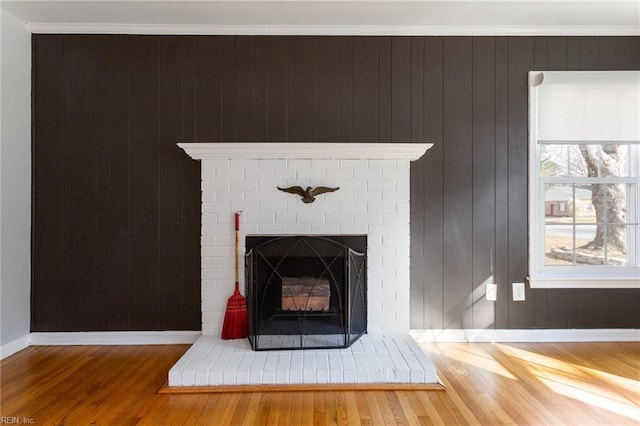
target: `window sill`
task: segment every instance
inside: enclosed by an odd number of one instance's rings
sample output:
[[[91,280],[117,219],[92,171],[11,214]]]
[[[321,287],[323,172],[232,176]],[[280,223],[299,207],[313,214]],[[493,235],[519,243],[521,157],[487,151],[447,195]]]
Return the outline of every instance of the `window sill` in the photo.
[[[552,288],[556,289],[565,288],[579,288],[608,289],[627,288],[640,289],[640,277],[636,278],[581,278],[559,277],[528,277],[530,288]]]

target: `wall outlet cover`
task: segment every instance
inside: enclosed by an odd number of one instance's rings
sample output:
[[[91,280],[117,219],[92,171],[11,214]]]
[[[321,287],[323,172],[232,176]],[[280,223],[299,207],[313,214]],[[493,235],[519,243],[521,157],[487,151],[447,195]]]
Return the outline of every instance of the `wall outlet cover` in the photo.
[[[524,301],[525,299],[525,284],[523,283],[514,283],[512,284],[513,288],[513,301]]]
[[[489,301],[496,301],[497,299],[497,284],[487,283],[486,286],[486,300]]]

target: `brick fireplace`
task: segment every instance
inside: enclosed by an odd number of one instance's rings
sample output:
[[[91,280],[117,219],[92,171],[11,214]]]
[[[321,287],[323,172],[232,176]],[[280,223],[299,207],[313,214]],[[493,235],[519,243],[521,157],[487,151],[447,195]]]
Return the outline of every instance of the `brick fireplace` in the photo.
[[[410,239],[409,224],[409,163],[423,155],[430,145],[422,144],[245,143],[179,144],[191,157],[202,161],[202,231],[201,235],[202,297],[202,330],[204,335],[219,335],[228,298],[234,286],[234,212],[242,210],[241,231],[241,245],[246,235],[350,235],[368,235],[368,333],[408,332],[410,323],[409,314]],[[339,191],[318,196],[313,204],[305,204],[295,195],[281,192],[277,188],[291,185],[340,187]]]
[[[410,327],[409,305],[410,275],[409,179],[410,162],[422,156],[432,144],[303,143],[204,143],[206,144],[178,144],[191,157],[202,162],[202,231],[201,235],[202,297],[202,333],[215,339],[220,335],[227,299],[234,288],[234,213],[242,210],[241,231],[241,253],[245,252],[245,237],[259,235],[367,235],[367,328],[369,335],[386,335],[408,332]],[[300,197],[277,189],[294,185],[339,187],[338,191],[319,195],[313,203],[303,203]],[[191,361],[185,361],[176,365],[170,374],[170,384],[183,386],[185,381],[177,377]],[[187,384],[211,384],[211,380],[192,380],[189,368]],[[399,346],[410,345],[403,339]]]

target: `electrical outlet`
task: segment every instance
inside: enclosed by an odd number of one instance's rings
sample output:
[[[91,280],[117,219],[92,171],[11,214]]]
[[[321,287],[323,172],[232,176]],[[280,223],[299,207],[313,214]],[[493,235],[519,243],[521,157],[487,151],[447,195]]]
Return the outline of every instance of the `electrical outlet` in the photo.
[[[512,283],[513,290],[512,295],[513,293],[513,301],[524,301],[525,299],[525,284],[523,283]]]
[[[486,300],[489,301],[496,301],[497,299],[497,284],[490,283],[486,283]]]

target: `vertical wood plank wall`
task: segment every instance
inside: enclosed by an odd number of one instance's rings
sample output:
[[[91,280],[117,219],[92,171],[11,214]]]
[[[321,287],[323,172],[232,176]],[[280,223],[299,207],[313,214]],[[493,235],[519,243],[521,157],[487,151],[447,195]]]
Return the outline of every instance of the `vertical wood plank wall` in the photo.
[[[411,312],[413,328],[614,328],[640,327],[638,290],[528,290],[526,302],[512,302],[509,283],[523,281],[527,274],[527,76],[528,70],[640,70],[640,37],[321,37],[34,35],[33,44],[33,214],[32,331],[58,331],[200,329],[200,219],[199,166],[174,145],[178,142],[290,141],[303,142],[433,142],[435,147],[411,166],[412,236]],[[484,301],[483,283],[498,283],[498,302]]]

